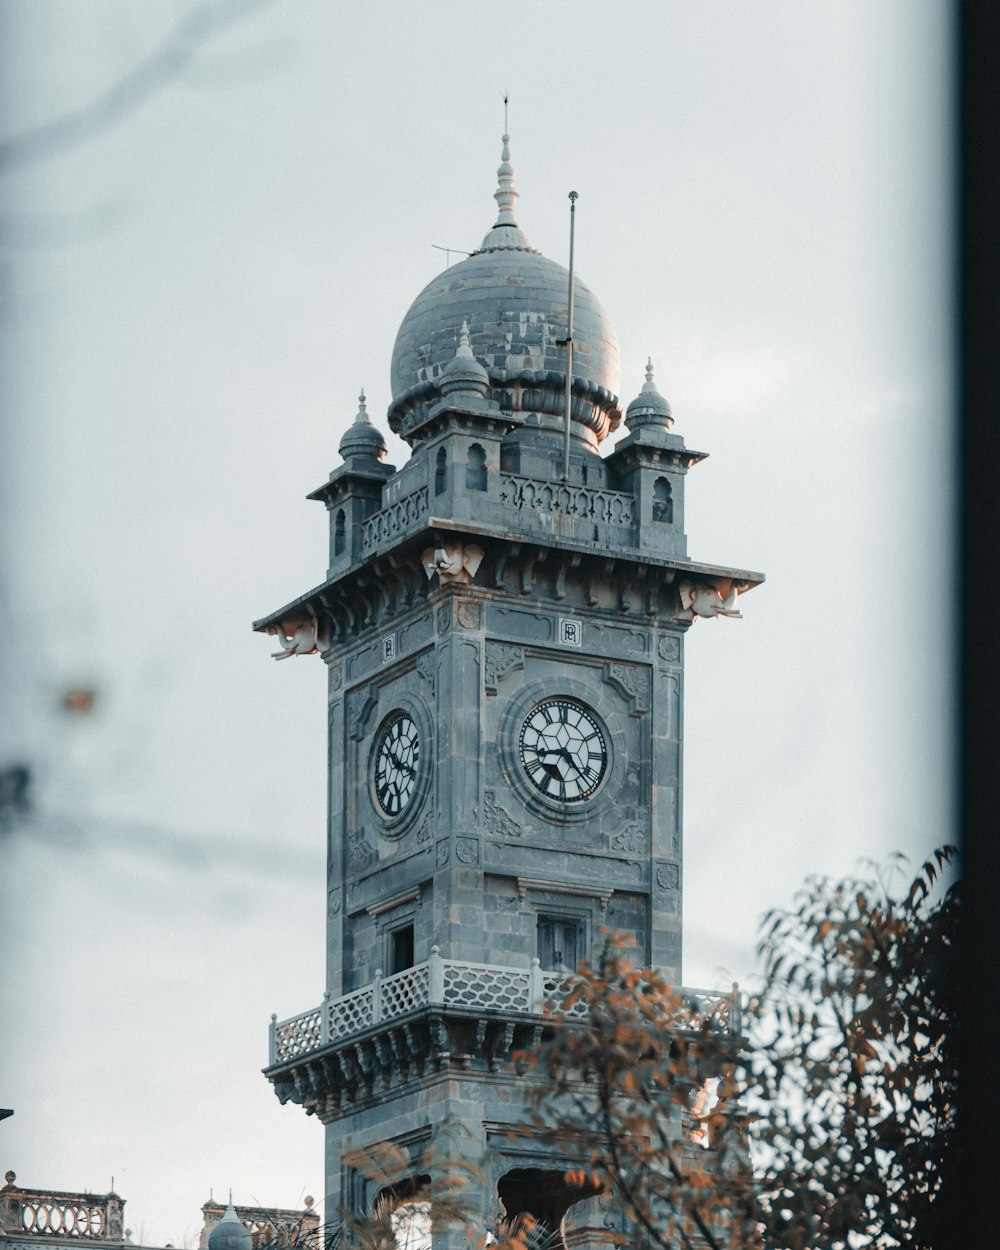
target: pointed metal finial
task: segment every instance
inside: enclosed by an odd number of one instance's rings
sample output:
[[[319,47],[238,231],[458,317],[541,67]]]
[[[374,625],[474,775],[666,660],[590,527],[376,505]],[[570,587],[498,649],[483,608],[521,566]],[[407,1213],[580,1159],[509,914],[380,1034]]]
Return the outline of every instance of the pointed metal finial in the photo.
[[[470,359],[474,358],[471,346],[468,323],[466,319],[462,324],[459,337],[459,343],[456,353],[456,357]]]
[[[503,144],[500,164],[498,168],[498,187],[494,195],[500,210],[495,226],[518,226],[513,210],[518,194],[514,185],[514,171],[510,159],[510,137],[505,129],[502,139]]]
[[[355,423],[360,424],[364,424],[369,423],[369,419],[366,407],[366,397],[364,389],[362,388],[359,395],[359,408],[355,418]]]
[[[651,357],[648,357],[645,372],[646,377],[642,389],[642,393],[658,393],[654,380],[653,373],[653,366]]]

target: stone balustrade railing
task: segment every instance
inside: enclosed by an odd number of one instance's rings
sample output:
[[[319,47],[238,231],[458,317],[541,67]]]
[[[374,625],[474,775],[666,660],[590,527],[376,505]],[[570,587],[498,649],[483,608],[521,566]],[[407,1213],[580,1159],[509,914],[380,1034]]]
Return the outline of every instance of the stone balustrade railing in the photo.
[[[564,972],[542,970],[536,957],[528,970],[444,959],[433,946],[429,960],[386,978],[378,971],[372,984],[332,1000],[327,993],[321,1006],[280,1022],[272,1015],[270,1030],[269,1066],[292,1061],[335,1042],[351,1037],[381,1022],[403,1016],[424,1006],[519,1014],[542,1014],[546,1004],[558,1004],[568,991],[568,975]],[[713,1018],[734,1037],[742,1032],[741,992],[734,983],[731,993],[683,988],[679,991],[689,1005],[690,1028],[697,1027],[702,1019]],[[586,1014],[579,1004],[570,1010],[570,1017]]]
[[[424,486],[376,513],[362,523],[362,544],[365,552],[372,551],[382,544],[396,539],[414,527],[426,514],[428,507],[428,488]]]
[[[13,1172],[6,1173],[7,1184],[0,1190],[0,1228],[4,1233],[18,1237],[30,1236],[48,1239],[55,1237],[89,1241],[123,1241],[123,1200],[114,1193],[101,1195],[31,1189],[15,1186]]]
[[[558,513],[574,519],[621,527],[632,527],[635,522],[635,500],[632,494],[599,488],[572,485],[506,474],[501,476],[500,501],[515,511],[533,513]]]

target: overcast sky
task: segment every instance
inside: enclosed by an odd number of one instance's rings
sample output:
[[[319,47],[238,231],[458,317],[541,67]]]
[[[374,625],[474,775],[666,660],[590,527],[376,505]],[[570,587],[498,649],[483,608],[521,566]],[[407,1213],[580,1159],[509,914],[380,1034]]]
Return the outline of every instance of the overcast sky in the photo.
[[[34,772],[33,818],[5,836],[0,922],[4,972],[0,1103],[17,1113],[0,1126],[0,1162],[28,1186],[121,1192],[129,1226],[148,1243],[195,1241],[208,1193],[291,1207],[323,1191],[321,1126],[279,1103],[262,1077],[268,1019],[316,1006],[323,990],[325,670],[316,656],[276,665],[249,623],[323,580],[327,513],[303,496],[326,479],[363,384],[375,419],[385,419],[391,346],[409,302],[446,261],[433,243],[471,251],[491,224],[506,89],[522,226],[534,246],[565,264],[568,190],[578,190],[576,269],[603,301],[622,342],[624,403],[639,391],[648,354],[687,444],[712,455],[687,478],[688,547],[694,559],[765,571],[768,581],[741,601],[744,621],[697,621],[688,637],[685,766],[685,981],[701,986],[751,978],[757,920],[812,873],[849,874],[863,857],[922,853],[951,838],[948,655],[956,603],[951,578],[949,7],[939,2],[735,3],[376,3],[269,0],[212,36],[179,75],[107,131],[0,172],[3,239],[0,326],[6,417],[0,520],[4,534],[1,764],[25,760]],[[90,100],[156,50],[189,2],[7,0],[2,9],[6,135],[41,124]],[[91,715],[60,712],[61,691],[96,688]],[[390,436],[390,461],[402,465],[408,449]]]

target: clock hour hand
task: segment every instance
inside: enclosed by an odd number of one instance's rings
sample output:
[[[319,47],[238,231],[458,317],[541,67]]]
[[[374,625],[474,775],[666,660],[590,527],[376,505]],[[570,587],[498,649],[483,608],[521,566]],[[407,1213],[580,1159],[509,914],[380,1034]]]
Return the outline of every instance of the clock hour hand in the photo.
[[[408,773],[411,777],[415,776],[415,769],[411,766],[406,764],[397,757],[392,751],[387,749],[387,753],[390,759],[396,767]]]

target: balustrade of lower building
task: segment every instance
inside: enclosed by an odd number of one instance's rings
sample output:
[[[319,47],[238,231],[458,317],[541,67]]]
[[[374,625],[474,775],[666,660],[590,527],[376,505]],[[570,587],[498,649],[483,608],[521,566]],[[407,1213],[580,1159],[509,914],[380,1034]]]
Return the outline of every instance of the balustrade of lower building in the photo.
[[[95,1243],[124,1243],[123,1214],[124,1200],[114,1193],[94,1194],[28,1189],[17,1186],[14,1173],[7,1172],[5,1185],[0,1191],[0,1232],[3,1240],[43,1242],[56,1239],[72,1239]]]

